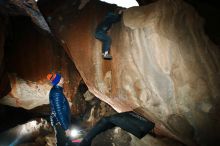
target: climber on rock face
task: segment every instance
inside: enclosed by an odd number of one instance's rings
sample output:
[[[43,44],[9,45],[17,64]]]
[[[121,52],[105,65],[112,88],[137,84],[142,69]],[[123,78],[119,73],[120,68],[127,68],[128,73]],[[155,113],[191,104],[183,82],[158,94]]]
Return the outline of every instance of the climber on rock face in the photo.
[[[102,42],[102,54],[104,59],[110,59],[108,60],[112,59],[112,57],[109,52],[110,50],[111,43],[111,39],[110,36],[107,35],[108,30],[111,28],[112,24],[117,22],[120,21],[122,13],[122,10],[116,9],[115,12],[108,12],[104,18],[98,25],[95,32],[95,37]]]
[[[64,79],[60,74],[56,73],[57,74],[49,74],[47,75],[47,79],[50,81],[53,87],[51,89],[49,95],[49,97],[51,112],[50,118],[51,124],[53,127],[54,128],[57,142],[57,146],[67,146],[71,145],[71,142],[68,137],[70,136],[70,131],[71,117],[71,113],[68,101],[63,93],[63,89]]]

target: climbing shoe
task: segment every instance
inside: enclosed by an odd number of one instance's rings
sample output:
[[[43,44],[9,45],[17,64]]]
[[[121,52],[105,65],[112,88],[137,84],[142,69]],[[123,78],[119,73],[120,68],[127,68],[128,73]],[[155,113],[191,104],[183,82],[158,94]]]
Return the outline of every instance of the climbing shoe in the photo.
[[[103,58],[107,60],[111,60],[112,58],[113,57],[109,54],[105,54],[104,53]]]

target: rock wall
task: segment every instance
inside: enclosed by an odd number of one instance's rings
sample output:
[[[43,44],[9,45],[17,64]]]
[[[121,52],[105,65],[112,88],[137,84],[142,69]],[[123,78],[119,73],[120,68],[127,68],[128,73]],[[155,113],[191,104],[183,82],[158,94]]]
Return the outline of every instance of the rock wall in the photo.
[[[8,30],[10,35],[7,38],[6,42],[5,55],[8,72],[10,73],[10,80],[12,89],[10,93],[6,96],[2,98],[0,102],[7,105],[18,107],[22,107],[26,109],[31,109],[49,103],[49,92],[51,87],[49,83],[46,78],[46,75],[51,72],[58,72],[62,74],[65,79],[64,90],[66,96],[71,100],[74,96],[78,87],[81,78],[73,63],[68,57],[63,49],[59,48],[57,44],[52,42],[50,38],[46,35],[44,35],[37,30],[36,29],[34,24],[26,17],[11,17],[10,24]]]
[[[26,16],[28,16],[32,20],[34,24],[40,28],[40,30],[44,30],[41,32],[51,33],[51,31],[46,21],[39,10],[37,4],[35,0],[9,0],[5,1],[5,0],[0,2],[0,13],[1,13],[8,16],[12,15],[17,16],[21,15]]]
[[[110,105],[119,112],[134,110],[145,116],[161,126],[161,130],[167,130],[169,135],[188,145],[205,145],[218,145],[219,134],[216,134],[220,128],[218,107],[220,94],[219,89],[219,50],[208,38],[205,34],[203,28],[203,21],[193,8],[185,3],[181,0],[161,0],[146,6],[140,7],[134,7],[125,11],[121,22],[113,25],[110,34],[112,38],[111,54],[113,55],[113,60],[109,61],[103,60],[101,54],[101,43],[93,37],[94,31],[96,26],[103,16],[104,12],[111,7],[95,2],[90,2],[78,13],[70,13],[66,14],[64,10],[60,9],[60,12],[53,16],[52,26],[56,28],[58,37],[63,40],[68,52],[88,87],[93,94]]]
[[[5,31],[6,27],[7,19],[4,19],[6,18],[0,15],[0,23],[1,21],[0,28],[0,78],[1,76],[0,81],[0,98],[1,98],[7,94],[10,90],[11,89],[9,79],[6,72],[4,58],[4,52],[5,36]]]
[[[219,91],[219,49],[208,39],[203,30],[203,21],[192,8],[181,1],[160,1],[160,2],[150,5],[137,12],[137,8],[130,9],[124,16],[124,25],[133,30],[132,32],[124,31],[123,36],[129,36],[126,42],[132,42],[123,47],[128,49],[123,51],[128,53],[133,60],[128,62],[137,68],[130,70],[128,75],[133,81],[124,83],[131,85],[131,89],[135,89],[135,84],[129,84],[137,82],[132,76],[131,72],[142,75],[138,79],[143,78],[144,84],[135,90],[136,92],[146,86],[146,90],[139,95],[135,95],[135,99],[142,107],[150,109],[154,116],[165,123],[174,133],[186,141],[194,136],[200,145],[216,145],[219,135],[208,135],[204,133],[211,133],[219,128],[219,122],[213,118],[218,116],[217,110],[220,92]],[[138,18],[134,20],[130,18]]]

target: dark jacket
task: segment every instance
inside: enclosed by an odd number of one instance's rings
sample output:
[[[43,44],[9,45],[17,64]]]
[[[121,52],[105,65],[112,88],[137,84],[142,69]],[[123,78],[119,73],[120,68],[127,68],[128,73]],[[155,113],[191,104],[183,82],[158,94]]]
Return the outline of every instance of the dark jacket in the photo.
[[[69,128],[70,124],[71,120],[70,122],[71,115],[70,108],[67,100],[63,93],[63,88],[57,85],[52,87],[49,94],[49,98],[51,110],[51,120],[52,125],[59,123],[65,131],[66,130]]]
[[[112,12],[108,12],[103,21],[101,21],[101,23],[97,26],[96,31],[97,32],[102,31],[107,32],[113,23],[114,23],[120,20],[121,19],[121,15],[119,14],[114,13]]]

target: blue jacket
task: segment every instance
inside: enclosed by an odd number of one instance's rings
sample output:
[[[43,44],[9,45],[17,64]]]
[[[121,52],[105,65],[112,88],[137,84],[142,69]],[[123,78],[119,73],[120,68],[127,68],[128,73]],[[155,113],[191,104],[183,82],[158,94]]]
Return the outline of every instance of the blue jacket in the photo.
[[[67,100],[63,93],[63,88],[57,85],[52,87],[49,94],[49,98],[51,110],[51,121],[52,125],[54,125],[58,123],[61,125],[64,130],[68,130],[71,123],[71,113],[69,105]]]
[[[103,21],[97,26],[96,31],[97,32],[102,31],[107,32],[113,23],[114,23],[120,20],[121,16],[121,15],[113,13],[114,12],[108,12]]]

